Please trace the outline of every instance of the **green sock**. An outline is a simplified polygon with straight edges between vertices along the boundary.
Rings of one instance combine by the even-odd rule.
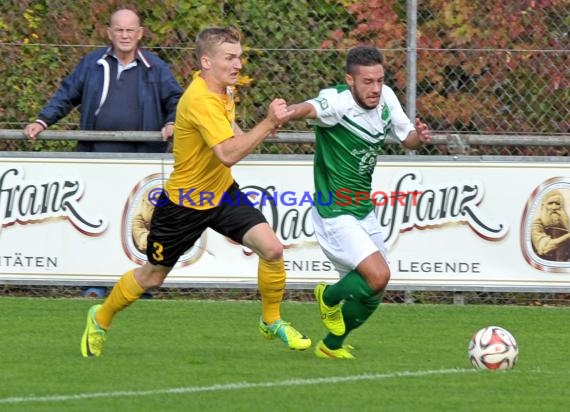
[[[377,295],[373,295],[364,301],[359,301],[352,299],[346,299],[342,307],[342,311],[346,329],[345,333],[341,336],[337,336],[330,333],[323,340],[325,344],[328,348],[333,350],[341,348],[343,345],[344,341],[350,332],[359,327],[370,317],[379,306],[381,301],[381,297]]]
[[[343,300],[351,299],[358,300],[364,300],[371,296],[374,292],[370,287],[365,279],[357,272],[353,270],[348,273],[333,285],[329,285],[325,290],[323,294],[323,300],[326,305],[333,306],[339,303]]]

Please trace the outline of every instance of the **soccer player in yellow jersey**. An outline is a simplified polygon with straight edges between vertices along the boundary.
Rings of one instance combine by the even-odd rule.
[[[265,338],[279,338],[291,349],[303,350],[310,347],[311,341],[281,318],[280,308],[285,286],[285,273],[282,246],[261,212],[251,205],[234,180],[230,168],[246,156],[261,142],[285,122],[291,115],[284,100],[276,99],[270,103],[266,117],[246,134],[236,125],[234,119],[235,109],[231,89],[237,82],[242,65],[242,51],[239,32],[229,28],[207,28],[197,35],[196,51],[200,69],[178,104],[174,132],[174,169],[165,186],[166,205],[155,207],[147,243],[147,263],[123,275],[102,305],[94,305],[88,311],[86,328],[81,341],[81,352],[84,357],[100,356],[107,333],[116,314],[137,300],[148,289],[160,286],[181,255],[194,244],[208,227],[250,248],[259,256],[258,283],[262,299],[262,311],[258,329]]]

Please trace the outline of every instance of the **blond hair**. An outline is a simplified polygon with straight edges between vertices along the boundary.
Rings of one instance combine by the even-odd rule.
[[[211,56],[213,54],[216,47],[224,43],[234,43],[232,44],[240,43],[241,39],[241,34],[237,29],[230,27],[211,27],[203,30],[196,36],[196,57],[199,62],[203,55]]]

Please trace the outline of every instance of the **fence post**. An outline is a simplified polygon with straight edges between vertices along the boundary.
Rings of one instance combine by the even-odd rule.
[[[470,145],[466,142],[464,140],[459,134],[449,134],[448,137],[448,141],[447,146],[450,154],[457,155],[459,154],[464,155],[468,155],[470,150]]]
[[[417,47],[417,0],[407,0],[407,38],[406,57],[407,75],[406,98],[406,108],[408,116],[414,124],[415,121],[416,113],[416,100],[417,86],[416,81]]]

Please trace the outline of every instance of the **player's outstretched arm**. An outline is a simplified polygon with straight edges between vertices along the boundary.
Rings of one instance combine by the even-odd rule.
[[[416,149],[422,145],[431,141],[431,135],[428,127],[426,123],[421,122],[419,118],[416,118],[415,125],[415,130],[411,131],[406,138],[403,143],[405,147],[412,150]]]
[[[290,120],[316,119],[317,114],[316,110],[312,104],[305,102],[295,104],[288,106],[288,110],[290,113],[289,121]]]
[[[289,120],[290,113],[287,109],[287,105],[284,99],[274,99],[270,105],[268,111],[267,116],[252,129],[249,131],[241,134],[237,133],[232,137],[218,144],[212,148],[215,154],[225,166],[231,167],[253,151],[254,148],[284,123]]]

